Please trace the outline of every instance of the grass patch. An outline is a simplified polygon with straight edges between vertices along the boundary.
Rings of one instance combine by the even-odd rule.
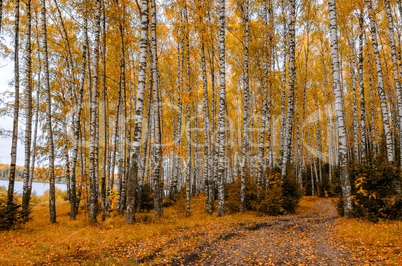
[[[377,223],[373,223],[366,220],[358,219],[349,219],[344,218],[340,219],[336,228],[337,237],[354,252],[358,255],[374,262],[381,262],[381,264],[390,265],[402,265],[402,221],[395,221],[381,220]]]
[[[296,213],[299,214],[305,213],[307,211],[316,204],[318,199],[320,199],[316,196],[305,196],[301,198],[298,205],[298,208],[296,209]]]
[[[44,203],[33,204],[32,216],[33,220],[17,230],[0,232],[0,248],[2,252],[0,259],[0,265],[61,263],[67,264],[82,263],[91,265],[95,262],[103,264],[134,264],[138,261],[147,264],[151,262],[156,263],[162,263],[186,253],[194,251],[198,246],[207,244],[229,233],[234,229],[270,219],[270,217],[258,217],[255,212],[248,212],[241,214],[228,215],[218,218],[215,214],[211,216],[204,212],[204,198],[200,196],[192,199],[192,213],[191,217],[185,217],[184,212],[177,211],[177,206],[168,207],[164,209],[164,217],[156,220],[153,217],[153,212],[136,214],[136,218],[140,221],[131,225],[124,224],[124,217],[116,216],[110,218],[103,222],[99,221],[99,225],[91,226],[87,217],[87,213],[80,212],[75,221],[70,221],[69,217],[70,205],[65,201],[57,201],[57,224],[49,224],[49,216],[48,205]]]

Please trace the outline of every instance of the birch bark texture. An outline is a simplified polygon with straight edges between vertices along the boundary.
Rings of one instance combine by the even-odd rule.
[[[393,69],[394,79],[397,95],[398,116],[399,128],[399,137],[400,151],[402,151],[402,90],[400,82],[401,78],[398,68],[398,62],[396,52],[395,38],[394,27],[393,19],[389,0],[385,0],[386,11],[388,20],[390,37],[391,50]],[[401,188],[396,179],[395,182],[396,186],[396,190],[400,196],[401,193]],[[400,168],[402,168],[402,152],[400,152]]]
[[[225,213],[225,191],[224,187],[225,183],[224,177],[225,171],[225,124],[226,98],[225,75],[226,77],[225,68],[225,41],[226,21],[226,17],[225,0],[220,0],[219,5],[219,59],[220,69],[219,71],[220,81],[219,104],[218,115],[217,142],[217,155],[218,158],[217,163],[218,195],[218,205],[217,216],[223,216]]]
[[[371,36],[373,50],[375,57],[375,61],[377,73],[377,81],[378,79],[377,88],[380,101],[382,118],[385,137],[386,147],[386,152],[387,158],[389,162],[394,162],[394,155],[393,146],[392,135],[390,127],[390,117],[388,116],[388,112],[385,92],[384,91],[383,74],[377,39],[377,30],[375,20],[374,13],[371,0],[367,0],[366,3],[369,15]]]
[[[286,175],[286,169],[287,163],[292,160],[292,144],[294,112],[295,105],[294,103],[294,99],[296,80],[295,55],[295,34],[296,12],[296,0],[289,0],[290,12],[290,18],[291,20],[289,24],[289,80],[288,105],[287,109],[286,124],[284,139],[284,149],[282,169],[282,175]]]
[[[31,148],[32,122],[32,60],[31,37],[31,0],[27,0],[26,7],[27,24],[26,35],[26,57],[25,61],[26,69],[26,110],[25,114],[26,118],[25,143],[25,153],[24,176],[23,192],[22,205],[22,209],[25,213],[28,209],[30,197],[29,188],[30,170]]]
[[[98,110],[97,95],[99,88],[99,64],[100,32],[101,1],[97,0],[95,10],[95,30],[94,53],[94,59],[93,63],[94,67],[93,80],[91,91],[90,104],[90,137],[89,141],[90,149],[89,160],[90,182],[88,209],[89,216],[91,223],[97,223],[97,200],[98,196],[97,193],[98,189],[97,170],[97,159],[96,152],[98,143],[97,142],[97,118]]]
[[[20,3],[19,0],[15,0],[15,13],[14,46],[14,83],[15,91],[13,127],[12,137],[11,158],[9,178],[8,194],[7,199],[6,213],[9,213],[14,203],[14,186],[15,182],[16,162],[17,154],[18,128],[19,106],[20,99],[19,98],[19,38],[19,34],[20,12],[19,7]]]
[[[153,76],[153,81],[152,88],[153,86],[154,106],[154,136],[155,140],[154,145],[154,154],[152,164],[152,177],[154,189],[154,213],[155,217],[161,217],[163,214],[161,188],[160,183],[164,181],[161,180],[162,174],[162,159],[161,134],[160,111],[159,84],[158,56],[157,53],[157,35],[156,28],[157,24],[156,11],[156,4],[155,0],[151,0],[151,55],[153,59],[151,67],[151,72]]]
[[[134,181],[137,180],[141,148],[143,115],[144,101],[144,94],[146,82],[147,57],[148,47],[148,29],[149,25],[148,14],[148,0],[141,0],[141,31],[139,64],[138,84],[135,108],[134,124],[134,129],[130,168],[128,178],[128,182],[126,220],[127,224],[133,223],[135,218],[134,210],[135,202],[135,186]]]
[[[248,152],[250,144],[250,133],[249,129],[250,123],[250,104],[251,98],[249,82],[249,13],[249,5],[248,0],[245,0],[244,4],[240,6],[242,10],[243,15],[245,35],[244,54],[244,108],[243,131],[242,158],[241,171],[240,209],[240,213],[243,213],[245,210],[246,182],[246,171],[250,171],[249,166],[249,152]]]
[[[46,9],[46,0],[41,0],[41,6],[42,4],[41,12],[42,34],[42,47],[44,70],[44,81],[45,85],[46,105],[46,124],[48,137],[49,159],[49,182],[50,186],[49,191],[49,199],[50,223],[56,223],[56,216],[55,193],[55,182],[54,167],[55,163],[54,144],[53,138],[52,119],[52,105],[50,85],[49,62],[47,40],[47,32]]]
[[[342,192],[344,216],[350,216],[352,210],[351,187],[348,166],[347,143],[344,106],[343,93],[340,82],[340,74],[338,52],[337,22],[337,14],[335,0],[328,0],[329,7],[330,29],[330,36],[331,56],[334,88],[335,108],[336,117],[338,124],[338,136],[339,140],[338,147],[340,174]]]

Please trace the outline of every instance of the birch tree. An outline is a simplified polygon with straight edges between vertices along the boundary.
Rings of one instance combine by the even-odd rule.
[[[130,169],[128,177],[128,193],[126,217],[126,223],[132,223],[135,217],[134,213],[135,187],[135,182],[137,179],[139,164],[142,132],[143,112],[144,93],[145,89],[147,64],[148,38],[148,0],[141,0],[141,28],[140,51],[140,56],[138,82],[135,110],[134,131],[132,149]]]
[[[343,92],[340,83],[340,74],[338,54],[337,18],[335,0],[329,0],[328,3],[329,7],[330,29],[330,34],[331,56],[334,88],[335,108],[336,117],[338,125],[339,147],[339,162],[343,204],[343,208],[345,216],[350,216],[352,209],[351,188],[348,165],[347,148],[347,140],[345,122]]]
[[[22,209],[25,213],[28,210],[30,193],[29,192],[30,167],[31,151],[32,120],[32,60],[31,37],[31,31],[32,27],[31,22],[31,1],[27,0],[26,7],[27,24],[26,35],[26,89],[25,93],[26,97],[26,111],[25,113],[26,117],[25,140],[25,154],[24,175],[23,194],[22,205]]]
[[[19,104],[19,57],[19,32],[20,12],[19,7],[20,3],[19,0],[15,0],[15,16],[14,39],[14,81],[15,85],[14,106],[13,129],[12,136],[11,159],[9,177],[9,181],[7,201],[6,211],[7,215],[11,210],[14,203],[14,188],[15,178],[16,164],[17,152],[18,130]]]
[[[151,0],[151,55],[153,58],[151,68],[151,72],[153,76],[153,81],[154,111],[154,130],[155,138],[153,163],[152,176],[152,180],[154,188],[154,211],[155,217],[159,217],[163,215],[162,201],[160,187],[160,183],[162,163],[161,136],[160,114],[159,83],[158,54],[157,56],[157,37],[156,28],[157,24],[156,11],[156,5],[155,0]]]
[[[282,170],[282,175],[286,175],[286,166],[289,161],[291,161],[292,151],[291,153],[292,141],[292,132],[294,116],[294,97],[296,82],[295,54],[295,34],[296,12],[296,5],[295,0],[289,0],[290,10],[289,36],[289,84],[288,103],[286,121],[286,125],[284,139],[284,152]]]
[[[386,100],[386,96],[384,91],[383,78],[383,74],[380,57],[377,39],[377,29],[375,24],[375,20],[371,0],[367,0],[366,3],[369,15],[372,46],[375,57],[375,61],[377,73],[377,79],[378,83],[377,86],[378,94],[380,99],[381,107],[382,118],[384,131],[386,146],[386,152],[387,158],[389,162],[394,162],[394,154],[392,142],[392,135],[390,127],[390,119],[388,115],[388,112]]]
[[[94,67],[93,82],[91,90],[90,107],[90,152],[89,159],[90,183],[89,200],[88,209],[89,217],[92,224],[97,222],[97,202],[98,194],[97,196],[98,186],[97,173],[98,171],[96,167],[97,163],[96,152],[97,141],[96,134],[97,128],[96,124],[98,110],[97,97],[99,86],[99,58],[100,36],[100,27],[101,5],[101,1],[97,0],[95,10],[95,30],[94,53],[94,61],[93,63]]]
[[[202,9],[201,1],[199,1],[199,7],[200,13],[199,18],[201,25],[201,62],[202,76],[203,96],[202,100],[203,106],[203,116],[204,138],[204,171],[203,175],[204,181],[204,187],[206,198],[206,212],[210,214],[212,213],[211,203],[211,198],[209,197],[209,193],[211,181],[211,150],[210,135],[209,112],[209,108],[208,85],[205,54],[205,40],[206,30],[201,11]]]
[[[397,95],[397,102],[399,117],[399,137],[400,151],[402,151],[402,90],[400,82],[401,79],[398,67],[398,62],[396,52],[395,38],[393,18],[392,15],[389,0],[385,0],[386,11],[388,20],[390,37],[391,50],[393,69],[394,79]],[[396,180],[396,189],[398,194],[402,194],[400,186]],[[400,152],[400,166],[402,169],[402,152]]]
[[[245,0],[244,4],[239,6],[242,10],[243,15],[245,35],[244,54],[244,108],[243,131],[242,158],[241,171],[241,179],[240,202],[240,211],[242,214],[245,210],[246,182],[246,171],[249,171],[248,166],[249,164],[248,151],[250,143],[250,135],[249,131],[250,119],[250,97],[251,97],[249,85],[249,13],[248,0]]]
[[[218,196],[218,209],[217,216],[223,216],[225,212],[225,194],[224,188],[225,182],[224,178],[225,166],[225,121],[226,99],[225,74],[226,76],[225,61],[225,39],[226,21],[225,0],[220,0],[219,5],[219,59],[220,69],[219,73],[220,77],[219,109],[218,117],[217,140],[218,165],[217,166]]]
[[[41,13],[42,35],[42,48],[44,67],[44,77],[46,100],[46,121],[49,155],[49,181],[50,185],[49,194],[49,199],[50,223],[56,223],[56,214],[55,191],[55,175],[54,171],[55,159],[52,123],[52,108],[51,91],[50,84],[49,65],[49,61],[47,41],[47,32],[46,9],[46,0],[41,0],[41,7],[42,5]]]
[[[364,91],[363,68],[363,38],[364,30],[363,13],[361,9],[359,12],[359,25],[360,31],[359,35],[358,56],[358,79],[360,91],[360,130],[361,142],[360,144],[361,158],[363,161],[366,157],[367,153],[366,126],[366,118],[365,95]]]

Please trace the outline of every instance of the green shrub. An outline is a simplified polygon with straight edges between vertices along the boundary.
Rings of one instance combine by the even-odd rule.
[[[262,214],[268,214],[266,215],[276,216],[284,213],[284,210],[282,206],[283,202],[282,191],[280,184],[280,174],[276,173],[270,176],[269,181],[269,189],[262,189],[260,203],[258,207],[258,211]]]
[[[240,211],[240,198],[241,182],[241,178],[237,178],[235,182],[225,184],[225,205],[227,213],[235,213]],[[245,203],[246,204],[245,209],[248,210],[257,210],[257,189],[256,178],[250,176],[248,172],[246,172],[245,181],[246,188]]]
[[[263,214],[273,215],[273,216],[282,214],[287,213],[294,213],[296,209],[300,199],[303,194],[299,184],[297,180],[293,170],[289,167],[287,171],[287,175],[282,177],[279,169],[272,169],[269,180],[269,185],[268,189],[263,189],[261,195],[261,199],[260,203],[258,207],[258,211]]]
[[[0,231],[3,230],[17,229],[23,224],[31,220],[30,216],[31,212],[31,207],[26,211],[22,211],[21,200],[20,195],[14,194],[14,201],[8,211],[7,208],[7,200],[8,194],[4,187],[0,187]]]
[[[286,175],[282,178],[282,186],[281,184],[282,192],[282,200],[283,198],[282,206],[285,211],[289,213],[294,213],[302,196],[302,191],[298,182],[295,175],[294,171],[290,170],[288,170]]]
[[[144,210],[148,212],[153,209],[154,205],[153,204],[153,193],[150,184],[144,184],[142,188],[141,200],[142,201],[137,204],[140,204],[140,210],[143,211],[145,211]]]
[[[399,219],[402,215],[401,200],[397,198],[397,194],[395,188],[396,182],[400,182],[400,172],[399,168],[389,163],[381,157],[362,163],[352,163],[350,166],[350,175],[352,186],[353,209],[352,214],[353,217],[360,217],[375,222],[382,218],[393,219]],[[340,198],[337,203],[338,214],[343,215],[343,203]]]

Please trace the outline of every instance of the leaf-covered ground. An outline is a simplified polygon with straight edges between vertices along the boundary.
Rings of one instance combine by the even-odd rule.
[[[181,259],[188,265],[308,265],[349,265],[369,263],[370,261],[362,261],[361,258],[355,258],[348,248],[340,245],[333,236],[337,217],[332,202],[327,199],[318,199],[316,203],[306,212],[294,215],[287,216],[257,224],[254,226],[243,227],[230,235],[200,249],[192,254],[188,254]],[[179,259],[174,262],[180,263]]]
[[[401,245],[401,222],[389,222],[385,221],[375,224],[360,220],[338,219],[331,200],[306,197],[302,199],[296,214],[277,217],[260,217],[253,213],[228,215],[219,218],[205,214],[203,208],[203,197],[192,200],[192,216],[187,218],[177,207],[165,208],[164,218],[160,220],[153,220],[152,213],[137,214],[138,222],[128,226],[124,224],[124,218],[117,216],[91,227],[85,217],[85,213],[81,213],[77,221],[68,221],[68,202],[58,202],[58,225],[49,225],[46,205],[34,206],[34,220],[21,229],[7,232],[0,232],[0,265],[58,264],[69,265],[92,265],[97,263],[104,265],[280,265],[402,265]]]

